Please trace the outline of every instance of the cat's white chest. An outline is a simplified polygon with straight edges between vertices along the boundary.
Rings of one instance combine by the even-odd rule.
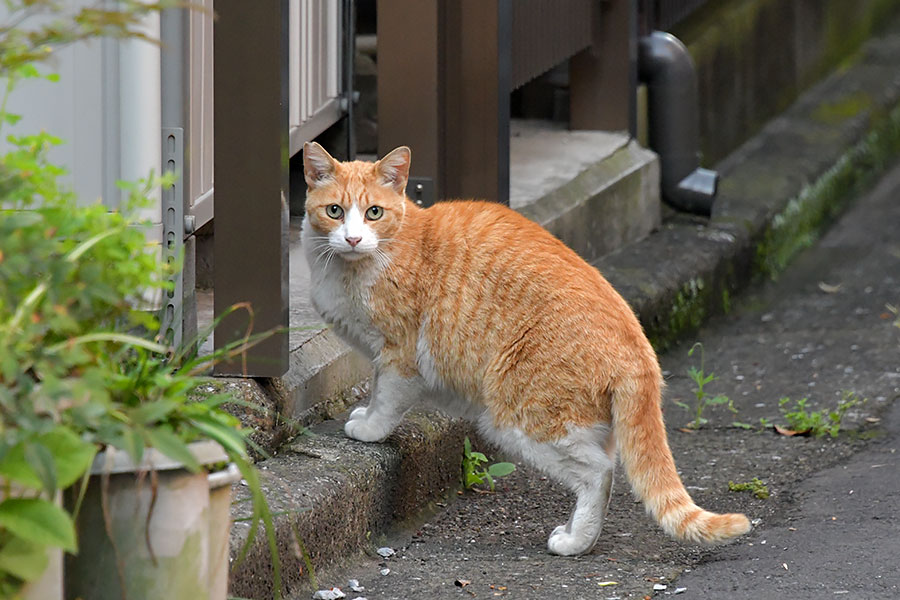
[[[317,253],[315,244],[307,243],[314,235],[308,225],[304,222],[303,233],[303,248],[310,268],[311,284],[311,300],[314,308],[333,329],[338,336],[372,360],[379,354],[384,343],[383,334],[372,324],[368,307],[370,290],[378,276],[378,272],[351,272],[345,266],[342,258],[335,256],[329,260]]]

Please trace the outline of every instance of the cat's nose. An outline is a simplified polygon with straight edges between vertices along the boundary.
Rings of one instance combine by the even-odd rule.
[[[362,238],[360,237],[345,237],[345,239],[350,246],[352,247],[356,247],[359,242],[360,242]]]

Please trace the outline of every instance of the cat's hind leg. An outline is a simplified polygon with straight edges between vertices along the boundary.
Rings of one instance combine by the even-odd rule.
[[[360,441],[375,442],[385,439],[400,422],[405,414],[424,393],[424,383],[419,376],[403,377],[389,366],[378,370],[376,374],[369,405],[365,407],[358,407],[352,411],[344,428],[347,436]]]
[[[560,453],[558,474],[556,478],[576,492],[576,506],[567,524],[556,528],[548,538],[548,549],[551,553],[566,556],[580,555],[589,552],[595,544],[600,534],[610,501],[615,463],[615,447],[611,432],[605,426],[593,429],[573,431],[568,437],[555,444]]]
[[[566,437],[550,442],[537,442],[517,428],[497,430],[493,428],[490,417],[486,415],[480,423],[482,433],[507,451],[519,454],[527,462],[538,468],[576,493],[577,497],[575,509],[567,523],[555,528],[548,540],[548,548],[551,553],[567,556],[584,554],[592,549],[598,539],[610,500],[615,462],[615,445],[610,427],[603,425],[587,428],[572,428]]]
[[[614,462],[610,461],[608,465],[599,465],[599,472],[595,472],[591,481],[582,483],[576,490],[577,495],[576,506],[567,524],[556,527],[548,539],[548,549],[551,553],[564,556],[580,555],[590,551],[595,544],[600,534],[611,496]]]

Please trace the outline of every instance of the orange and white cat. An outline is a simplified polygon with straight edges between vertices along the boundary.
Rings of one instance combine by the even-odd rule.
[[[415,402],[429,399],[445,411],[472,419],[485,438],[547,473],[577,493],[576,506],[567,524],[555,528],[548,540],[549,551],[563,556],[587,553],[597,541],[609,502],[617,449],[633,490],[663,529],[673,537],[696,542],[717,543],[747,532],[751,526],[743,514],[713,514],[696,506],[682,484],[669,449],[661,411],[661,374],[657,358],[632,310],[600,273],[540,226],[500,204],[469,201],[443,202],[423,210],[404,196],[410,164],[410,149],[401,146],[377,162],[337,162],[318,143],[304,145],[305,178],[308,186],[302,241],[311,272],[313,305],[339,336],[374,362],[375,376],[369,406],[354,409],[344,427],[348,437],[371,443],[385,439]]]

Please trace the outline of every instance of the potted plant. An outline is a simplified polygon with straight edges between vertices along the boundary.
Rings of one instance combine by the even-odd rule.
[[[53,138],[43,134],[16,140],[18,148],[0,159],[1,184],[7,191],[0,221],[0,465],[4,499],[0,504],[0,596],[11,596],[17,584],[34,579],[47,564],[46,549],[53,546],[74,554],[88,532],[101,533],[84,562],[69,558],[70,573],[89,574],[86,566],[106,563],[110,597],[122,597],[119,588],[142,585],[138,572],[152,578],[173,540],[154,540],[156,524],[183,535],[178,552],[167,551],[173,566],[186,567],[185,557],[209,546],[209,519],[196,517],[190,525],[174,523],[164,512],[170,503],[188,513],[187,506],[209,514],[208,465],[215,471],[233,463],[262,499],[237,419],[221,408],[227,397],[191,398],[208,367],[223,355],[200,357],[188,351],[176,353],[151,334],[160,330],[154,313],[139,309],[149,290],[164,289],[169,266],[147,250],[144,234],[123,212],[109,212],[101,205],[77,207],[72,196],[55,184],[57,169],[46,162],[45,153]],[[169,500],[163,495],[167,487],[178,488],[182,494],[191,480],[200,500]],[[215,556],[201,555],[202,567],[222,565],[228,554],[220,547]],[[82,588],[75,577],[72,597],[96,586],[97,573]],[[63,507],[53,502],[59,491],[72,485]],[[136,204],[147,188],[133,188],[131,204]],[[258,502],[258,517],[266,515],[264,502]],[[196,580],[206,582],[206,573],[194,575]],[[222,473],[212,479],[227,483]],[[239,344],[225,352],[242,351]]]
[[[132,217],[153,187],[172,184],[171,178],[153,178],[126,187],[128,199],[116,213],[99,204],[82,206],[58,180],[63,170],[48,160],[46,151],[60,141],[47,133],[8,138],[12,149],[0,158],[0,597],[60,598],[59,578],[60,552],[66,552],[66,597],[118,598],[225,597],[229,483],[241,475],[254,493],[254,527],[264,520],[278,583],[278,563],[270,517],[255,470],[246,454],[246,437],[236,418],[223,409],[227,396],[194,397],[192,393],[214,361],[233,356],[263,336],[250,337],[212,356],[200,357],[190,348],[175,350],[160,340],[157,316],[147,309],[147,298],[168,289],[167,277],[178,267],[159,260],[159,253],[148,247],[141,224]],[[150,6],[127,1],[123,19],[96,11],[67,28],[56,21],[31,35],[19,35],[16,29],[0,28],[0,69],[8,94],[22,78],[40,76],[34,64],[49,46],[102,33],[128,36],[134,13]],[[31,1],[18,8],[56,8],[52,0]],[[0,126],[18,120],[0,103]],[[173,576],[159,571],[167,566],[182,568]],[[171,581],[174,587],[148,584]]]

